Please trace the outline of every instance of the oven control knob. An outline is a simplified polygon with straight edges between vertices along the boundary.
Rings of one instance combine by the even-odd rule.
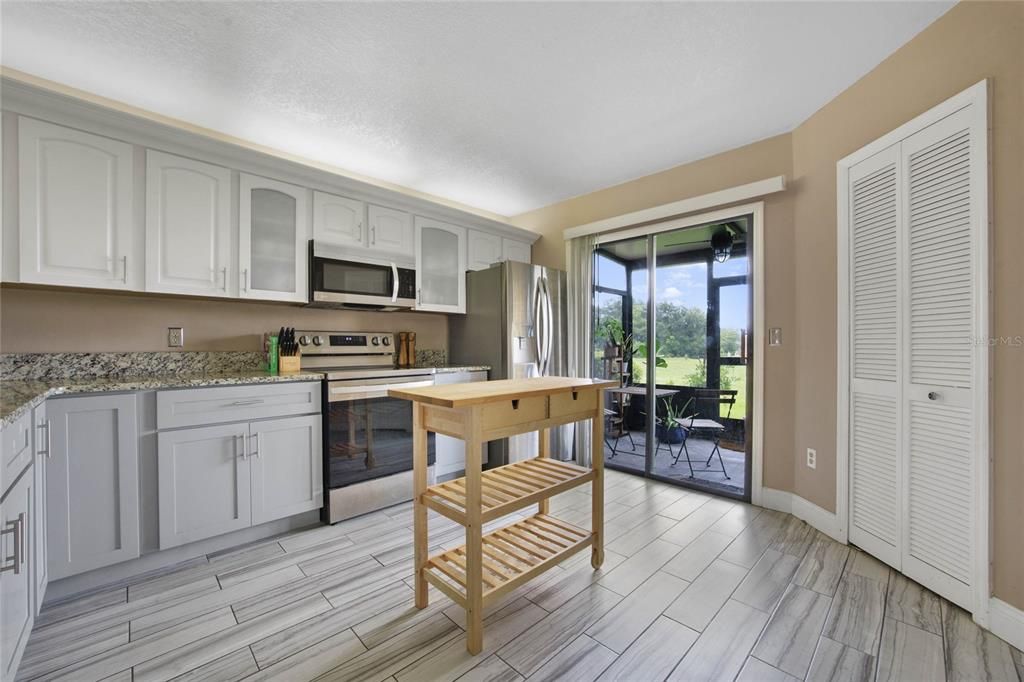
[[[316,346],[321,346],[323,343],[323,337],[318,335],[317,335],[312,338],[312,343]]]
[[[305,335],[303,335],[299,337],[298,341],[300,345],[304,346],[309,345],[310,341],[309,337]]]
[[[380,341],[379,337],[375,336],[371,338],[371,345],[376,346],[380,345]]]
[[[389,336],[386,336],[382,337],[382,342],[384,346],[390,346],[391,344],[391,339]]]

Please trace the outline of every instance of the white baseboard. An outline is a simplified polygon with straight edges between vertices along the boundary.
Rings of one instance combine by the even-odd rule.
[[[818,530],[841,543],[847,543],[847,530],[840,524],[836,515],[793,493],[769,488],[761,488],[761,506],[794,515]]]
[[[1024,650],[1024,611],[992,596],[989,601],[988,625],[991,632],[1020,650]]]

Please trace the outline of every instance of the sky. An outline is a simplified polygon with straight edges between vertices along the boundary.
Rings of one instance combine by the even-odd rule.
[[[702,263],[694,265],[663,267],[657,269],[656,296],[657,301],[668,301],[687,307],[705,308],[707,300],[706,268]],[[725,328],[745,328],[748,321],[748,307],[746,287],[728,287],[721,290],[721,325]],[[633,295],[635,301],[644,301],[647,296],[647,271],[633,271]],[[746,271],[746,259],[737,258],[719,266],[718,274],[740,274]]]

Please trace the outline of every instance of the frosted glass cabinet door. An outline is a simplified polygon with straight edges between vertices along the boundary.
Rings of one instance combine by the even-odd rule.
[[[463,228],[419,217],[415,218],[417,301],[416,310],[456,313],[465,313],[466,232]]]
[[[244,298],[303,302],[307,300],[306,263],[306,244],[308,237],[308,192],[305,188],[246,174],[240,174],[240,230],[239,234],[240,296]]]

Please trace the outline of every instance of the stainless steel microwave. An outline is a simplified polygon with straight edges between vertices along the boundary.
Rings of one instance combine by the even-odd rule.
[[[396,310],[411,309],[415,307],[415,270],[396,266],[394,262],[386,264],[329,258],[316,255],[311,242],[310,247],[310,306],[317,307],[348,308],[379,310]]]

